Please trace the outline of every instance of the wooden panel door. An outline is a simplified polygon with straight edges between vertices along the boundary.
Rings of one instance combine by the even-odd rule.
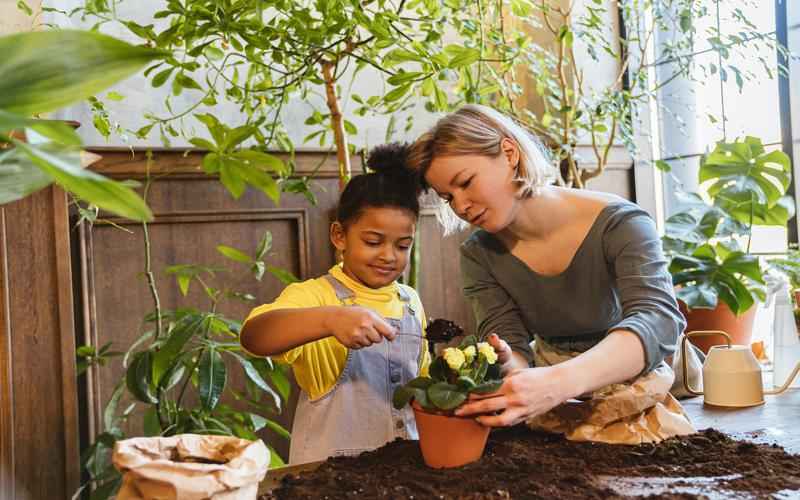
[[[69,237],[66,194],[59,188],[50,186],[20,201],[0,206],[0,327],[0,481],[0,499],[20,499],[69,498],[79,483],[78,421]]]

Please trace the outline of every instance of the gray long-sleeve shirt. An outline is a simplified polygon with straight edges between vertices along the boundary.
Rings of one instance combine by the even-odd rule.
[[[646,355],[646,373],[674,352],[678,335],[684,330],[685,322],[674,297],[673,286],[654,221],[638,206],[629,202],[613,202],[602,209],[566,270],[555,276],[541,275],[510,253],[503,243],[490,233],[480,230],[473,234],[461,247],[461,268],[464,293],[474,312],[479,334],[497,333],[530,362],[533,357],[529,344],[535,334],[552,341],[588,338],[600,339],[612,331],[622,329],[633,332],[641,339]]]

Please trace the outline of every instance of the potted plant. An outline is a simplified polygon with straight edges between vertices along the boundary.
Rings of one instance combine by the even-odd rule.
[[[753,225],[785,225],[794,214],[794,204],[786,193],[792,176],[789,157],[781,151],[766,152],[760,138],[748,137],[733,142],[719,142],[711,153],[700,159],[699,182],[707,188],[705,198],[696,193],[684,193],[685,209],[667,219],[663,244],[670,261],[669,269],[676,287],[676,293],[688,322],[687,330],[723,330],[731,334],[734,343],[748,345],[751,339],[756,299],[765,300],[765,275],[767,267],[750,251]],[[698,346],[707,351],[710,346],[697,341]]]
[[[393,401],[395,408],[401,409],[408,404],[412,405],[419,433],[421,450],[426,464],[434,468],[452,468],[476,461],[482,456],[489,430],[470,417],[457,417],[452,413],[473,394],[486,394],[496,391],[502,383],[496,353],[488,342],[480,342],[473,334],[464,338],[458,347],[447,347],[432,361],[428,376],[417,377],[395,391]]]

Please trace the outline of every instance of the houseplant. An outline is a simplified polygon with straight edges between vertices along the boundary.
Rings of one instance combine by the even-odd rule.
[[[684,194],[685,208],[667,219],[663,242],[665,251],[670,260],[669,270],[672,275],[677,297],[684,305],[688,323],[687,330],[724,330],[732,334],[735,343],[749,345],[756,300],[764,300],[766,264],[750,252],[753,225],[772,225],[785,226],[794,213],[793,201],[786,194],[791,178],[791,167],[789,157],[781,151],[766,152],[760,139],[753,136],[731,142],[718,142],[712,152],[700,159],[699,182],[707,187],[704,197],[696,193]],[[711,346],[703,344],[705,350]]]
[[[230,270],[226,267],[214,267],[198,264],[173,264],[163,271],[174,279],[181,295],[186,298],[192,285],[203,290],[208,305],[190,304],[168,309],[162,305],[152,264],[152,244],[148,222],[142,222],[145,264],[142,274],[153,303],[153,310],[144,317],[139,337],[128,347],[123,358],[124,375],[117,383],[103,413],[103,429],[82,455],[82,464],[89,476],[82,489],[89,487],[93,490],[91,498],[100,500],[113,496],[120,487],[122,476],[110,461],[110,456],[116,442],[125,438],[125,422],[141,418],[144,435],[168,437],[186,433],[232,436],[253,441],[260,439],[255,433],[267,428],[283,439],[289,439],[289,432],[274,420],[288,400],[290,389],[287,367],[274,364],[269,359],[252,356],[243,350],[238,340],[241,322],[225,315],[224,304],[230,301],[254,302],[254,295],[229,288],[222,277]],[[252,253],[225,245],[217,245],[217,251],[232,262],[244,265],[258,282],[268,273],[287,284],[297,280],[290,272],[268,264],[265,259],[272,248],[272,234],[267,230]],[[87,345],[77,349],[80,370],[103,366],[111,356],[124,354],[111,352],[108,345],[98,349]],[[231,367],[240,368],[245,376],[245,388],[233,388],[229,382]],[[271,468],[285,464],[269,444]],[[144,185],[143,196],[146,201],[153,179],[148,175]],[[148,154],[148,173],[153,155]]]
[[[760,31],[744,13],[751,0],[722,1],[731,12],[723,25],[718,22],[719,10],[708,3],[691,0],[590,1],[580,2],[557,0],[449,0],[443,3],[448,11],[447,22],[458,33],[458,41],[430,54],[418,69],[428,78],[414,82],[421,87],[446,84],[452,91],[448,106],[456,107],[464,103],[481,103],[501,110],[540,136],[553,152],[560,168],[557,184],[581,189],[607,169],[613,148],[622,144],[636,157],[637,134],[645,134],[646,126],[639,126],[641,111],[658,98],[664,87],[677,79],[701,81],[714,74],[735,81],[740,90],[747,81],[776,74],[764,57],[758,57],[764,69],[757,73],[740,68],[738,61],[756,59],[751,50],[787,53],[773,32]],[[464,64],[443,66],[436,63],[448,53],[458,52]],[[722,118],[709,115],[711,123]],[[653,77],[654,68],[658,68],[659,78]]]
[[[393,406],[399,410],[411,403],[417,424],[423,457],[428,466],[436,468],[457,467],[480,459],[490,429],[481,425],[473,418],[455,417],[452,412],[467,400],[471,394],[486,394],[496,391],[502,384],[495,351],[488,343],[479,341],[471,335],[464,338],[458,347],[448,347],[435,356],[431,364],[428,377],[418,377],[397,388],[393,396]]]
[[[129,186],[82,168],[80,157],[81,140],[71,127],[60,121],[39,119],[34,117],[83,99],[135,73],[149,62],[163,58],[164,52],[144,47],[137,47],[98,33],[66,30],[62,31],[23,33],[0,37],[0,52],[7,55],[0,60],[0,204],[16,201],[53,183],[57,184],[74,196],[122,216],[137,220],[149,220],[153,216],[139,195]],[[27,141],[18,140],[20,130],[26,130]]]

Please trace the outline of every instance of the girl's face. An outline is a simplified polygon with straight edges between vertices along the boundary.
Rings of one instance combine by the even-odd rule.
[[[491,233],[496,233],[507,227],[513,220],[518,209],[517,187],[513,181],[519,159],[519,151],[514,143],[505,138],[501,144],[502,153],[495,158],[474,154],[437,157],[433,159],[425,177],[429,185],[447,202],[458,217],[474,226],[478,226]]]
[[[367,207],[357,219],[349,223],[346,229],[337,221],[331,227],[331,240],[335,247],[343,253],[343,270],[349,277],[370,288],[378,288],[389,285],[399,277],[407,265],[415,233],[416,219],[412,212],[405,209],[390,207]]]

